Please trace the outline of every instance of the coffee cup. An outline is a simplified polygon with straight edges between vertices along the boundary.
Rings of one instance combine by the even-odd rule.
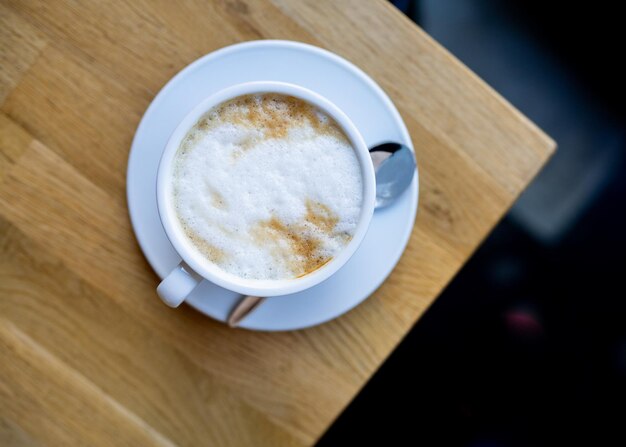
[[[189,112],[172,133],[163,152],[158,169],[156,190],[159,216],[167,237],[182,260],[158,286],[157,291],[164,303],[171,307],[179,306],[202,280],[207,280],[221,287],[245,295],[269,297],[296,293],[317,285],[337,272],[354,254],[367,232],[374,210],[376,190],[374,171],[368,149],[360,133],[345,113],[330,101],[314,91],[297,85],[280,82],[266,81],[239,84],[219,91],[201,102]],[[235,261],[233,271],[221,267],[194,244],[194,238],[189,236],[189,227],[181,223],[179,200],[186,200],[193,205],[193,190],[185,187],[179,194],[181,181],[176,175],[180,150],[203,117],[220,105],[241,98],[266,98],[285,97],[304,103],[318,111],[320,122],[332,121],[353,150],[360,177],[360,205],[357,212],[353,210],[352,225],[343,245],[336,252],[317,263],[313,269],[293,277],[272,278],[262,275],[258,277],[237,273],[242,270]],[[261,235],[280,236],[285,240],[273,240],[271,254],[289,244],[311,251],[309,239],[300,239],[297,228],[287,227],[267,219],[261,228]],[[333,224],[338,220],[323,214],[321,223],[312,222],[325,229],[331,219]],[[237,203],[239,197],[231,197],[242,192],[229,189],[227,198]],[[218,187],[213,193],[222,200],[223,193]],[[333,179],[332,167],[324,173]],[[307,223],[304,229],[320,229]],[[314,127],[320,129],[317,120]],[[272,126],[272,121],[263,123]],[[195,221],[193,225],[204,225]],[[233,156],[233,164],[238,161]],[[196,194],[206,194],[205,190]],[[307,169],[304,164],[300,169]],[[251,260],[246,265],[255,263]]]

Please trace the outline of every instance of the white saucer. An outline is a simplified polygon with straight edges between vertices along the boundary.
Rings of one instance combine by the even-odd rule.
[[[168,82],[154,99],[144,115],[134,138],[129,159],[127,177],[127,195],[131,220],[138,241],[149,263],[162,279],[181,261],[166,236],[158,217],[155,188],[158,162],[169,136],[179,122],[197,103],[218,90],[242,82],[266,80],[284,81],[307,87],[330,99],[350,117],[370,147],[385,141],[398,141],[412,147],[408,132],[397,110],[379,86],[357,67],[334,54],[316,47],[295,42],[266,40],[243,43],[221,49],[199,59],[184,69]],[[375,291],[396,265],[409,239],[416,215],[418,194],[417,174],[412,185],[394,205],[375,213],[362,245],[344,267],[328,280],[304,292],[269,299],[241,323],[241,327],[256,330],[295,330],[319,324],[337,317],[359,304]],[[223,322],[240,296],[204,280],[185,301],[199,311]]]

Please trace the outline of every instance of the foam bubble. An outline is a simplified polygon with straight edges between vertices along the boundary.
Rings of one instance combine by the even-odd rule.
[[[197,250],[209,260],[231,274],[248,279],[283,279],[299,277],[317,269],[337,255],[350,241],[359,220],[363,195],[362,175],[354,149],[332,118],[302,100],[275,94],[243,96],[217,106],[202,117],[184,139],[176,155],[173,173],[173,199],[180,225]]]

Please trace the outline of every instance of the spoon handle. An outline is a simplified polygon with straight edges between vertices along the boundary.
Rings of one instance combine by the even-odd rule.
[[[228,325],[233,328],[238,326],[240,322],[258,306],[266,299],[264,297],[246,296],[237,302],[233,309],[230,313],[227,320]]]

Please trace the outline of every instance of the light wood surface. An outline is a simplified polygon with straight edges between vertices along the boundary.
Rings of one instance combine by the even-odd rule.
[[[442,290],[554,150],[554,142],[385,1],[200,0],[196,1],[1,1],[0,12],[0,445],[310,445],[318,439]],[[226,44],[261,38],[279,38],[303,41],[332,50],[363,68],[387,91],[405,119],[414,142],[421,175],[420,209],[409,247],[389,279],[370,299],[343,317],[318,327],[293,333],[258,333],[231,329],[185,307],[171,311],[154,295],[158,279],[142,256],[131,230],[125,202],[125,171],[131,140],[144,109],[167,80],[191,61]]]

